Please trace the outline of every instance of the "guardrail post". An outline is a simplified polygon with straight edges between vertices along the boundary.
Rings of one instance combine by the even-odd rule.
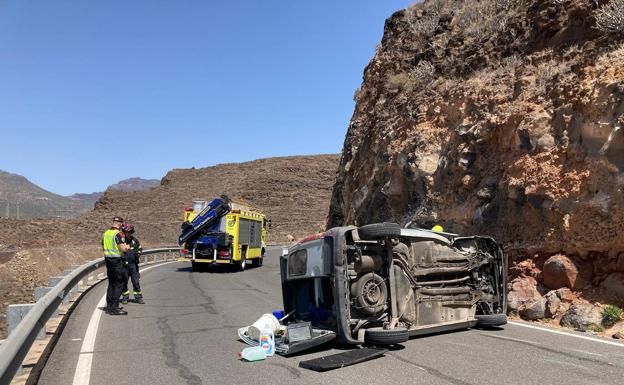
[[[35,287],[34,292],[34,298],[35,302],[37,302],[49,292],[54,288],[50,287]],[[37,337],[37,339],[44,339],[46,335],[46,331],[44,326],[41,331],[39,333]]]
[[[54,288],[52,287],[35,287],[34,292],[34,298],[35,302],[37,302],[50,291]]]
[[[64,277],[60,276],[54,276],[49,278],[49,286],[53,287],[57,285]],[[69,302],[69,295],[66,294],[68,293],[64,293],[62,304],[68,304]]]
[[[66,297],[67,301],[62,303],[69,303],[69,301],[71,301],[75,295],[77,291],[77,287],[75,286],[73,287],[72,287],[66,295],[64,299],[64,301]],[[72,268],[68,269],[65,269],[63,272],[63,276],[67,276],[67,275],[71,274],[74,269]]]
[[[10,335],[12,332],[19,324],[26,315],[35,305],[33,304],[9,304],[6,310],[7,328],[7,335]],[[21,364],[14,375],[15,376],[21,375],[22,371]],[[37,339],[41,338],[41,331],[40,329]]]
[[[154,254],[153,257],[153,263],[155,263],[157,258],[157,254]]]
[[[146,255],[142,256],[144,257],[144,264],[147,264],[148,260],[148,256]]]
[[[10,335],[17,326],[34,305],[35,304],[9,304],[6,311],[7,327],[7,335]]]

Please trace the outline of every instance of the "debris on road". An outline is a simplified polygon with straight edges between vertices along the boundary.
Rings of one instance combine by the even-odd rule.
[[[264,348],[260,346],[253,347],[249,347],[242,350],[239,354],[239,359],[250,362],[256,361],[265,360],[267,356]]]
[[[381,357],[388,351],[388,349],[369,347],[351,350],[346,352],[325,356],[310,360],[300,362],[299,366],[303,368],[321,372],[349,366]]]

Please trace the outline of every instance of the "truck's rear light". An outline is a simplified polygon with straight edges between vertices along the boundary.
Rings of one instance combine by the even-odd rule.
[[[185,249],[181,249],[180,252],[180,254],[186,255],[190,252],[189,251]]]
[[[221,250],[223,251],[219,251],[218,254],[220,256],[228,256],[230,255],[229,251],[225,250]]]

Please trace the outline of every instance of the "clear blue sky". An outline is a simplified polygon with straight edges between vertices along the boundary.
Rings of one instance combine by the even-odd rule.
[[[227,162],[237,162],[275,156],[340,152],[354,104],[352,95],[361,82],[363,71],[381,38],[385,19],[392,13],[411,4],[414,0],[325,0],[307,1],[285,0],[131,0],[1,0],[0,5],[0,169],[23,175],[38,185],[58,194],[99,191],[127,177],[160,178],[171,168],[204,167]]]

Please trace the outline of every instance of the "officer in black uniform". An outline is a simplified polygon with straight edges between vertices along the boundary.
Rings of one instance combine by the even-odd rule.
[[[135,302],[141,304],[145,304],[140,286],[139,260],[142,252],[142,248],[138,239],[134,235],[134,229],[133,225],[125,223],[121,228],[125,236],[125,242],[128,246],[128,251],[124,254],[126,261],[126,273],[124,279],[124,286],[122,292],[122,303],[128,304],[130,292],[128,286],[128,277],[131,280],[133,288],[133,294]]]
[[[107,305],[106,310],[107,314],[114,315],[127,315],[126,311],[119,307],[119,299],[122,291],[123,283],[124,269],[123,254],[128,251],[128,246],[125,242],[125,237],[121,229],[123,223],[123,219],[119,217],[114,217],[112,227],[105,232],[102,237],[102,245],[108,280],[108,286],[106,299]]]

